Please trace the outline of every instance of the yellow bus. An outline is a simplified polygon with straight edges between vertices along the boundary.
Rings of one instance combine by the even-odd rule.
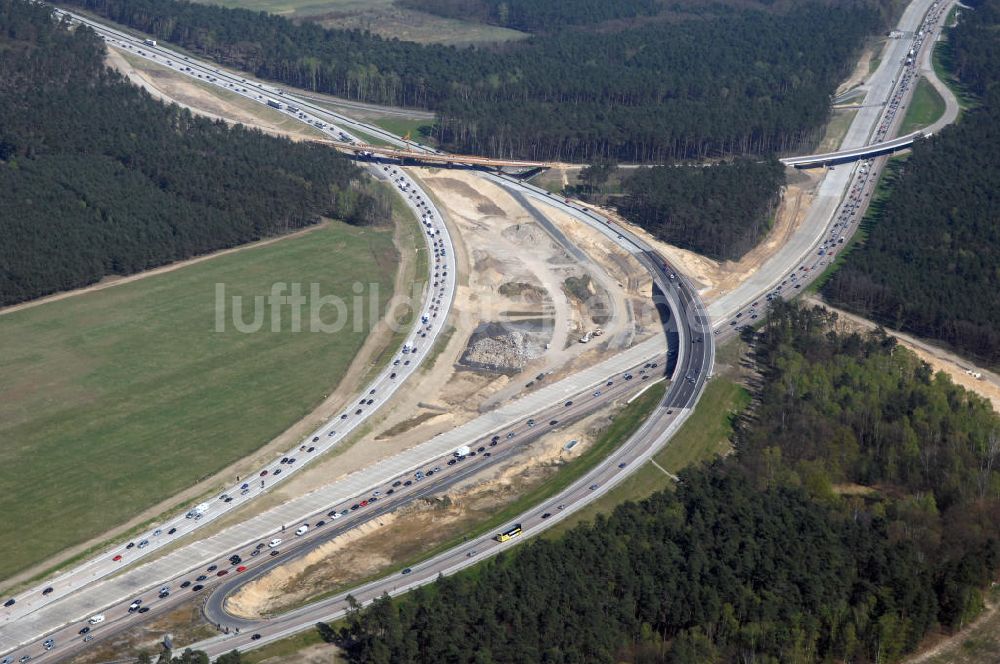
[[[521,534],[522,530],[521,524],[515,524],[514,526],[507,530],[497,535],[494,539],[499,542],[504,542],[509,540]]]

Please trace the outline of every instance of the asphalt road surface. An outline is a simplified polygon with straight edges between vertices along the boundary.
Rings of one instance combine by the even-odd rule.
[[[682,277],[664,264],[658,256],[636,243],[626,229],[616,228],[592,212],[580,209],[522,183],[515,181],[506,184],[535,196],[547,204],[565,208],[575,217],[600,228],[636,254],[656,275],[675,314],[673,318],[683,323],[677,327],[678,353],[678,366],[663,406],[643,426],[641,430],[599,467],[547,504],[522,516],[523,538],[558,520],[606,491],[663,445],[693,406],[711,369],[714,350],[707,317],[694,292]],[[873,183],[874,163],[869,163],[862,174],[863,165],[852,170],[840,169],[849,176],[843,179],[827,177],[820,194],[836,199],[833,205],[826,208],[828,222],[811,231],[816,236],[810,247],[809,233],[803,233],[805,250],[796,255],[794,250],[780,260],[770,261],[769,282],[746,285],[730,294],[729,302],[715,304],[710,312],[718,314],[716,322],[720,336],[738,327],[744,314],[751,321],[761,305],[752,304],[779,287],[782,294],[794,294],[795,287],[815,276],[815,270],[825,261],[821,258],[814,262],[814,269],[799,264],[801,258],[811,253],[823,240],[823,234],[838,232],[846,234],[854,230],[852,225],[837,225],[838,211],[842,214],[862,209],[866,202],[865,188]],[[406,575],[394,575],[352,591],[355,597],[366,599],[388,592],[397,593],[435,578],[439,572],[450,573],[516,542],[519,538],[500,544],[485,537],[470,544],[479,547],[472,556],[467,544],[457,550],[446,552],[414,568]],[[251,628],[259,627],[260,639],[252,642],[244,629],[240,635],[231,634],[199,645],[216,654],[237,647],[243,649],[268,642],[309,625],[321,618],[330,620],[339,610],[336,597],[263,624],[247,624]],[[929,2],[917,0],[906,10],[900,24],[901,29],[915,18],[917,26]],[[865,122],[858,122],[866,108],[859,112],[844,143],[846,147],[863,132]],[[439,486],[432,486],[430,482],[422,485],[420,491],[437,491],[460,478],[442,472]],[[891,53],[870,82],[869,96],[876,93],[879,85],[885,85],[884,76],[878,76],[891,60]],[[653,357],[656,350],[651,343],[633,346],[631,360],[646,355]],[[58,646],[66,642],[58,640],[52,652],[35,653],[44,657],[66,656],[69,652]],[[117,620],[123,625],[144,617],[137,612],[129,614],[126,607],[124,616]],[[222,604],[215,598],[225,595],[224,590],[213,594],[208,611]],[[64,628],[71,641],[79,624]],[[898,88],[894,79],[888,85],[891,95]],[[815,205],[809,216],[823,217]],[[869,124],[884,120],[884,114],[878,114]],[[337,528],[348,528],[350,509],[343,525]],[[105,626],[111,629],[116,623],[109,618]],[[242,580],[252,569],[248,566],[248,570],[239,574]],[[456,474],[464,471],[472,465],[462,465]],[[592,397],[592,406],[602,397]],[[879,111],[878,105],[871,105],[873,111]],[[661,339],[658,352],[664,352]],[[387,502],[377,508],[388,509]],[[872,135],[870,127],[865,141]],[[813,272],[800,277],[800,272]],[[724,322],[735,323],[726,328]],[[890,119],[890,125],[899,120]],[[855,191],[859,184],[862,190]],[[612,398],[613,393],[604,398]]]

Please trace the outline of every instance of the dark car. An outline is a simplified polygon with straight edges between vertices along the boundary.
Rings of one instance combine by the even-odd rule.
[[[191,587],[192,591],[196,592],[201,590],[205,587],[201,584],[197,584]]]
[[[224,576],[228,574],[228,570],[220,570],[217,572],[217,576],[220,577]]]
[[[175,533],[177,529],[176,528],[172,528],[168,530],[167,534],[170,535],[174,534]]]
[[[206,570],[208,572],[212,572],[218,569],[218,566],[213,564],[214,565],[210,565]]]
[[[180,584],[181,589],[182,588],[186,588],[191,586],[191,581],[185,581]]]
[[[141,614],[145,613],[149,611],[149,607],[144,606],[144,607],[139,608],[137,612],[140,614]]]
[[[412,569],[408,567],[406,568],[404,568],[401,573],[405,575],[411,573],[412,571]]]
[[[207,575],[199,575],[195,580],[199,582],[204,581],[208,578]]]
[[[43,595],[47,595],[53,592],[55,588],[51,587],[46,587],[42,592]]]
[[[261,639],[261,634],[257,633],[256,633],[251,636],[251,640],[255,641]]]
[[[84,626],[84,627],[80,629],[78,633],[81,635],[89,633],[91,629],[89,626]]]
[[[16,603],[15,599],[11,598],[4,602],[4,607],[8,607],[12,606]]]
[[[276,549],[275,549],[270,552],[270,556],[275,556],[279,555],[280,551]]]
[[[558,420],[554,419],[552,420],[550,420],[549,425],[551,426],[555,426],[558,422]]]
[[[311,446],[306,449],[307,454],[308,453],[312,453],[315,449],[315,447]]]

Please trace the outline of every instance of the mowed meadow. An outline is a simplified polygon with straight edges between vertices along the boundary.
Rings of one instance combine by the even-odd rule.
[[[225,283],[227,295],[244,295],[245,321],[253,320],[249,304],[255,295],[267,295],[275,282],[319,284],[321,295],[338,294],[350,304],[355,282],[378,285],[381,306],[390,298],[399,261],[390,229],[358,228],[334,222],[299,236],[221,256],[136,281],[0,315],[0,518],[0,580],[105,532],[258,449],[309,412],[337,385],[376,321],[370,316],[356,327],[350,305],[347,324],[338,333],[291,332],[291,317],[286,306],[280,331],[271,332],[269,308],[262,331],[249,334],[235,331],[229,306],[225,332],[216,332],[215,284]],[[333,308],[326,307],[324,319],[330,321]]]

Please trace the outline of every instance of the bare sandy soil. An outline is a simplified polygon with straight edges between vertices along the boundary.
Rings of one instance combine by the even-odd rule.
[[[298,140],[324,138],[325,135],[276,111],[209,84],[200,84],[190,77],[135,56],[129,56],[109,47],[106,61],[108,65],[118,70],[132,82],[146,90],[155,98],[187,108],[203,116],[260,129],[265,132]]]
[[[616,318],[607,324],[608,334],[586,345],[575,341],[585,327],[586,307],[567,296],[560,284],[567,274],[582,275],[585,271],[553,247],[553,241],[534,221],[529,213],[499,187],[462,171],[425,169],[409,171],[421,180],[444,213],[455,243],[458,287],[449,323],[454,330],[430,367],[418,375],[419,389],[402,390],[359,434],[282,486],[200,531],[208,535],[367,466],[376,461],[409,448],[473,418],[508,397],[527,391],[526,383],[544,367],[553,372],[550,380],[604,358],[610,352],[607,341],[618,337],[616,330],[638,342],[659,329],[655,314],[625,303],[648,299],[650,285],[640,265],[605,238],[566,219],[555,221],[592,255],[597,255],[598,264],[589,272],[597,291],[608,285],[607,297],[615,303]],[[559,341],[515,376],[473,370],[457,366],[471,336],[481,321],[502,319],[511,312],[527,312],[554,320],[553,338],[564,320],[565,327]],[[323,419],[335,416],[348,388],[332,396],[306,420],[240,468],[247,469],[308,432]],[[359,373],[371,364],[357,359],[341,385],[357,386]],[[501,296],[500,286],[511,283],[528,284],[524,295]]]
[[[213,636],[217,633],[214,627],[206,622],[201,611],[201,602],[191,601],[161,616],[141,624],[134,629],[120,633],[86,651],[72,660],[73,664],[107,664],[111,662],[135,661],[125,658],[142,650],[150,653],[155,661],[162,649],[162,640],[166,634],[170,634],[176,644],[192,643]]]
[[[948,375],[954,383],[985,398],[991,402],[994,409],[1000,412],[1000,377],[988,370],[977,367],[963,358],[923,340],[897,331],[886,328],[886,332],[895,337],[901,345],[912,351],[922,360],[930,365],[935,372],[942,371]],[[818,297],[812,297],[805,300],[812,304],[819,304],[837,313],[846,330],[871,330],[877,327],[875,323],[861,317],[831,306]],[[978,372],[982,374],[981,380],[969,375],[968,371]]]
[[[333,591],[406,563],[427,549],[455,538],[494,514],[521,494],[541,484],[569,460],[576,457],[591,444],[610,417],[609,408],[567,428],[531,443],[513,458],[487,469],[443,494],[414,503],[318,547],[301,559],[290,563],[249,584],[227,600],[226,609],[237,615],[251,617],[280,613],[320,594]],[[570,451],[564,449],[565,443],[574,439],[579,441]]]
[[[794,171],[789,168],[788,183],[782,193],[782,199],[776,212],[772,228],[761,242],[738,261],[717,261],[688,250],[680,248],[657,239],[640,227],[631,223],[612,210],[590,206],[626,227],[659,251],[693,281],[702,298],[708,303],[733,290],[750,277],[786,243],[799,227],[804,219],[814,197],[819,175],[811,171]]]
[[[905,664],[997,664],[1000,660],[1000,605],[997,601],[997,588],[995,584],[993,588],[987,595],[984,611],[971,623],[957,633],[932,635],[924,640],[918,653],[905,660]]]
[[[868,78],[870,74],[869,70],[871,61],[876,51],[880,51],[884,44],[880,41],[878,44],[865,48],[856,66],[848,78],[840,84],[834,94],[834,98],[854,88],[863,84]]]

